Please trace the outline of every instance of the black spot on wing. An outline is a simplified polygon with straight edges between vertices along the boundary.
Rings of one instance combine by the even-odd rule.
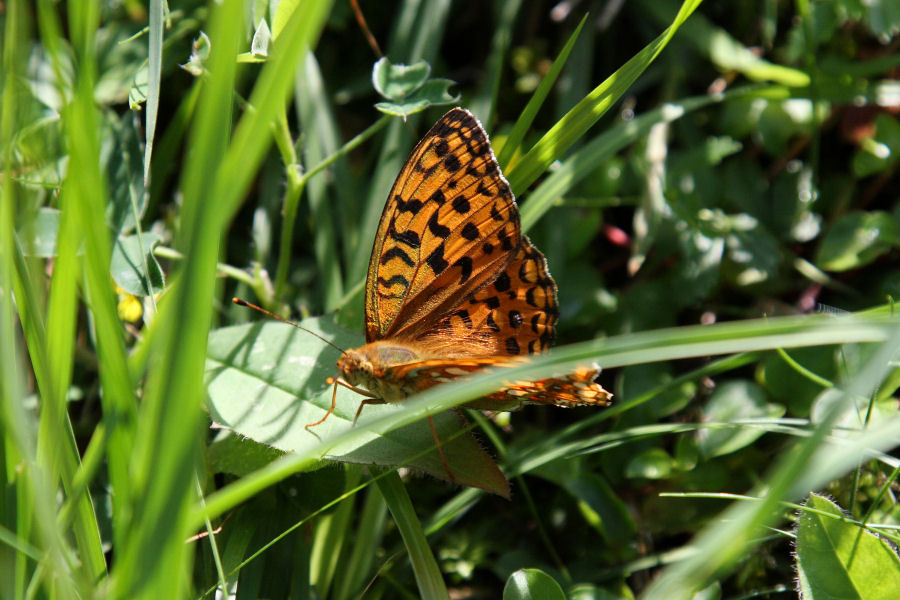
[[[445,194],[439,189],[433,192],[429,198],[429,201],[435,202],[439,205],[443,205],[446,201]]]
[[[491,243],[487,242],[485,242],[482,247],[483,252],[488,255],[492,254],[495,248]]]
[[[421,241],[418,235],[415,231],[409,230],[399,233],[396,230],[395,223],[393,218],[388,229],[388,234],[390,238],[398,242],[404,243],[406,245],[411,248],[420,248]]]
[[[450,264],[444,259],[444,244],[443,242],[427,257],[426,262],[432,269],[436,276],[443,272]]]
[[[416,264],[402,248],[395,246],[383,254],[380,260],[380,264],[384,265],[394,258],[398,258],[408,266],[412,268]]]
[[[405,276],[397,274],[386,280],[382,277],[378,277],[377,282],[381,285],[388,288],[398,284],[402,285],[405,289],[410,284]]]
[[[518,343],[515,337],[508,337],[505,342],[507,353],[511,355],[518,355],[521,351]]]
[[[507,233],[503,228],[498,232],[498,236],[501,246],[504,251],[511,251],[514,246],[512,241]]]
[[[477,193],[486,197],[491,197],[495,195],[489,188],[485,186],[483,181],[479,181],[478,186],[476,191]]]
[[[434,149],[437,156],[442,158],[447,155],[450,151],[450,147],[446,140],[441,139],[435,144]]]
[[[508,316],[510,325],[514,328],[519,328],[523,322],[523,318],[520,312],[516,310],[510,310]]]
[[[448,154],[444,159],[444,164],[448,171],[452,172],[456,172],[460,170],[462,166],[458,158],[452,154]]]
[[[471,276],[473,267],[473,261],[471,257],[465,256],[454,262],[453,266],[461,268],[461,278],[459,283],[463,284],[467,282]]]
[[[450,229],[438,222],[438,211],[434,211],[428,221],[428,230],[434,235],[442,239],[446,239],[450,234]]]
[[[471,210],[471,206],[467,198],[462,195],[460,195],[453,199],[452,205],[453,209],[457,212],[461,214],[466,214]]]
[[[414,215],[418,213],[425,204],[421,201],[416,199],[412,199],[408,201],[404,201],[399,195],[394,198],[397,206],[397,210],[402,213],[404,212],[408,212]]]
[[[494,282],[494,288],[499,292],[503,292],[509,290],[511,283],[509,277],[504,271]]]
[[[464,225],[462,229],[461,234],[466,240],[471,241],[478,239],[479,235],[479,231],[477,227],[473,224],[469,222]]]

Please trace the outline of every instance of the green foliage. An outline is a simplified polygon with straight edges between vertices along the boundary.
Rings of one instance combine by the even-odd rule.
[[[797,525],[796,562],[800,590],[804,598],[834,598],[887,599],[895,596],[900,586],[900,560],[895,549],[884,539],[862,527],[859,523],[850,522],[838,506],[823,496],[812,494],[808,499]]]
[[[587,16],[578,3],[403,1],[362,14],[385,55],[377,60],[350,2],[260,2],[64,4],[5,2],[0,111],[0,438],[0,596],[14,598],[384,597],[641,598],[767,597],[799,585],[805,597],[888,598],[900,585],[896,499],[900,330],[892,303],[900,292],[900,222],[895,44],[900,15],[896,2],[706,3],[644,0],[604,6]],[[338,351],[309,331],[344,349],[361,345],[363,279],[385,197],[408,152],[450,102],[471,108],[485,124],[518,199],[523,228],[546,256],[560,293],[559,347],[527,364],[434,388],[396,405],[367,405],[354,425],[361,396],[338,386],[334,413],[313,428],[331,406]],[[597,362],[615,401],[609,409],[536,407],[492,415],[449,411],[516,380],[551,377]],[[282,315],[300,315],[307,332],[257,317],[228,301],[236,294]]]

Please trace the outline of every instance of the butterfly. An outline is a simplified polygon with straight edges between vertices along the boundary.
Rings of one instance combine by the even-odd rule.
[[[415,147],[393,184],[377,229],[365,285],[365,346],[344,351],[337,364],[343,379],[339,383],[366,396],[356,413],[357,418],[365,405],[398,402],[425,389],[490,368],[521,365],[528,355],[546,351],[554,338],[558,317],[557,288],[541,252],[522,234],[517,205],[498,164],[485,131],[478,119],[465,109],[455,108],[444,115]],[[508,381],[501,390],[465,405],[475,408],[501,410],[527,403],[552,404],[561,406],[608,405],[612,395],[595,382],[598,368],[581,368],[563,377],[531,381]],[[332,405],[322,419],[306,428],[322,423],[336,408],[333,394]]]

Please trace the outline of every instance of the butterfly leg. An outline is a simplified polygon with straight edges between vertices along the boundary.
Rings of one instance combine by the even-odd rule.
[[[385,401],[375,397],[370,396],[360,402],[360,404],[353,420],[353,425],[355,425],[365,405],[380,404],[384,404]]]
[[[331,403],[330,407],[324,416],[319,420],[315,422],[305,425],[305,429],[309,429],[313,427],[317,426],[324,422],[334,411],[336,407],[336,397],[338,381],[337,379],[332,379],[333,387],[333,391]]]
[[[366,404],[383,403],[383,401],[372,401],[376,400],[370,392],[354,386],[339,379],[329,377],[326,383],[333,384],[333,389],[332,398],[330,407],[324,416],[318,421],[305,425],[305,429],[309,429],[319,425],[325,421],[334,411],[336,407],[336,396],[338,384],[355,392],[368,397],[367,400],[363,401],[354,419],[353,423],[355,424],[356,420],[359,416],[362,406]]]

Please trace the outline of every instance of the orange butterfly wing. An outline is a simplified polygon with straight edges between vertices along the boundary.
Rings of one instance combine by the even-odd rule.
[[[522,363],[514,357],[546,351],[553,340],[558,316],[557,289],[543,256],[521,232],[518,210],[508,184],[501,173],[482,125],[467,110],[456,108],[444,115],[416,146],[393,185],[378,227],[367,276],[365,306],[367,346],[346,353],[338,365],[348,380],[395,398],[494,366],[513,366]],[[594,382],[597,369],[580,369],[568,376],[532,382],[517,381],[468,406],[497,409],[523,402],[569,405],[608,405],[610,394]],[[418,356],[412,360],[400,356]]]
[[[462,109],[453,109],[441,118],[416,147],[394,183],[379,225],[367,275],[365,309],[367,343],[384,339],[415,339],[436,326],[436,321],[464,302],[466,298],[497,277],[519,245],[521,236],[517,208],[508,184],[501,173],[484,130],[474,116]]]

